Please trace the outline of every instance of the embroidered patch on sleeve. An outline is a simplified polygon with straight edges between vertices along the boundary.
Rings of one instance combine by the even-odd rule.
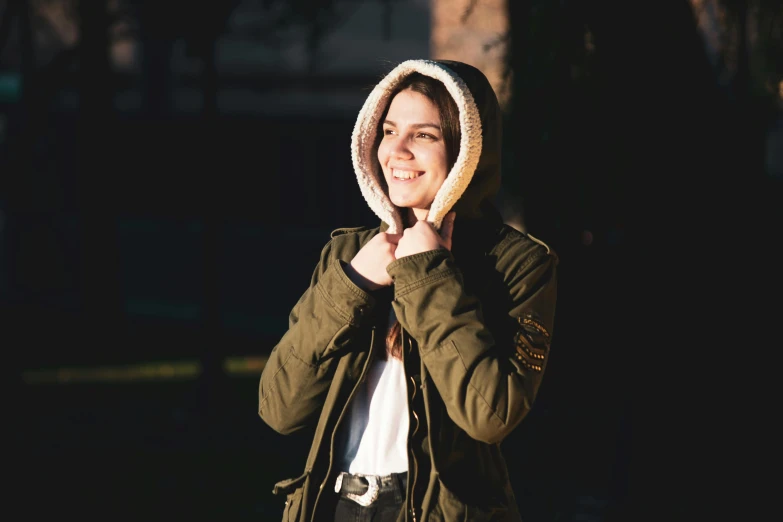
[[[516,348],[515,357],[525,368],[538,372],[542,371],[543,364],[550,345],[550,334],[539,319],[532,314],[529,313],[517,318],[519,325],[515,338],[515,344]]]

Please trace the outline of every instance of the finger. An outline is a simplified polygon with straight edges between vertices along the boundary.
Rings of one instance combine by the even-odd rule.
[[[433,234],[437,235],[438,231],[435,226],[434,223],[425,219],[417,221],[415,225],[410,229],[427,234]]]
[[[446,215],[443,221],[440,233],[441,238],[445,241],[451,241],[456,215],[456,213],[452,211]]]

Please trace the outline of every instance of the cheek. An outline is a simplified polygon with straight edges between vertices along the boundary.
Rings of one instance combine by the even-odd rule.
[[[381,165],[382,166],[386,165],[385,164],[385,159],[388,157],[387,148],[384,143],[384,141],[381,141],[378,147],[377,152],[377,158]]]
[[[426,161],[429,169],[434,173],[436,173],[438,178],[447,176],[447,167],[445,153],[442,154],[440,150],[429,150],[426,154]]]
[[[449,172],[448,163],[445,151],[445,148],[439,158],[440,166],[444,180],[446,178]]]

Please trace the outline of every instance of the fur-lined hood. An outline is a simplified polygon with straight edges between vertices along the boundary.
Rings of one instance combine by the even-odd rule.
[[[360,112],[352,136],[352,160],[361,190],[370,207],[388,227],[388,233],[401,233],[403,229],[403,213],[390,200],[374,148],[379,121],[390,101],[390,95],[404,78],[414,72],[437,79],[443,83],[455,101],[458,108],[461,133],[459,152],[455,163],[432,203],[427,219],[438,230],[448,211],[454,210],[459,220],[481,217],[486,204],[491,202],[500,187],[501,113],[495,93],[483,73],[468,64],[452,61],[408,60],[398,65],[372,90]]]

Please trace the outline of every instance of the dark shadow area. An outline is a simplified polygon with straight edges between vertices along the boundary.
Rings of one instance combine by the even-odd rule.
[[[382,68],[318,74],[317,61],[294,73],[282,67],[219,74],[218,57],[229,62],[253,46],[217,51],[238,1],[182,22],[177,1],[157,12],[154,2],[65,2],[79,11],[78,42],[45,61],[33,36],[40,26],[40,2],[13,0],[0,4],[0,346],[6,356],[15,498],[27,519],[76,515],[83,520],[118,519],[279,520],[284,500],[272,496],[273,483],[300,474],[309,448],[309,432],[284,437],[274,432],[256,416],[258,372],[241,374],[226,371],[226,359],[266,356],[286,329],[288,313],[304,289],[332,228],[377,224],[355,181],[350,157],[350,134],[363,98]],[[510,2],[508,65],[514,76],[513,98],[505,122],[504,192],[523,207],[528,232],[548,242],[560,256],[557,322],[548,369],[535,409],[503,445],[524,519],[527,521],[699,520],[692,514],[725,509],[741,497],[737,491],[749,483],[737,470],[759,446],[746,443],[766,391],[754,393],[773,366],[748,354],[773,351],[779,340],[766,331],[775,323],[781,218],[780,164],[770,164],[771,149],[781,149],[781,67],[759,66],[760,57],[780,57],[780,16],[771,2],[717,2],[737,28],[749,19],[763,20],[755,40],[742,33],[731,45],[740,46],[731,81],[721,80],[700,32],[694,2]],[[195,376],[163,381],[37,383],[33,371],[191,360],[199,370]],[[304,25],[304,57],[314,57],[339,2],[256,2],[259,13],[278,12],[280,25]],[[106,27],[133,26],[142,45],[137,72],[118,71]],[[172,58],[181,44],[197,65],[175,83]],[[268,96],[243,112],[224,109],[245,91]],[[282,96],[305,92],[298,106]],[[735,42],[755,41],[754,52]]]

